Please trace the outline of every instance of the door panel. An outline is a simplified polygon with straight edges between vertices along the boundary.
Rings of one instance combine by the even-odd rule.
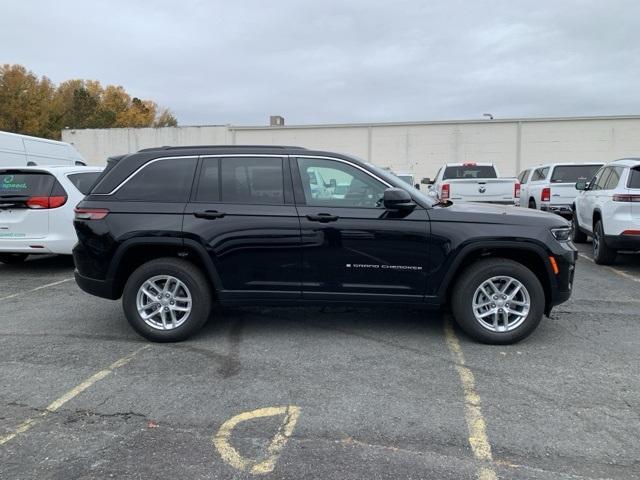
[[[360,167],[343,160],[323,158],[300,158],[291,162],[295,193],[302,235],[302,278],[303,298],[316,299],[334,299],[342,296],[345,300],[422,301],[425,290],[429,251],[429,219],[426,211],[420,207],[402,212],[386,210],[382,205],[382,196],[388,185]]]
[[[184,236],[203,244],[216,268],[222,283],[223,295],[248,295],[258,298],[291,297],[298,298],[301,294],[300,265],[300,226],[296,209],[294,205],[287,159],[283,157],[262,157],[246,156],[208,157],[201,160],[195,192],[185,212],[183,227]]]

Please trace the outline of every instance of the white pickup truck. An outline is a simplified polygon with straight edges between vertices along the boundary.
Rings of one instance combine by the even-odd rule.
[[[520,184],[516,178],[500,178],[494,164],[490,163],[449,163],[441,167],[433,181],[427,178],[423,179],[422,183],[431,185],[430,189],[439,199],[463,202],[480,202],[513,205],[520,194]]]
[[[521,184],[521,192],[520,207],[536,209],[555,213],[570,218],[573,213],[572,206],[578,193],[575,187],[577,182],[589,182],[604,163],[555,163],[536,166],[523,171],[517,176]]]

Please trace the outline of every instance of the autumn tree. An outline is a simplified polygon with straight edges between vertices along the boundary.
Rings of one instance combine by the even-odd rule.
[[[103,87],[98,81],[75,79],[65,81],[56,86],[46,77],[39,78],[21,65],[0,65],[0,130],[58,139],[62,129],[144,127],[177,126],[177,120],[168,109],[160,109],[155,102],[130,96],[123,87],[110,85]]]

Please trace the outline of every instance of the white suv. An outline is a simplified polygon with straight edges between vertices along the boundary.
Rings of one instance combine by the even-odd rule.
[[[565,217],[571,217],[573,213],[572,206],[578,193],[575,186],[581,180],[587,182],[604,163],[553,163],[530,168],[521,172],[518,176],[521,186],[520,207],[536,209],[556,213]]]
[[[77,238],[73,225],[74,208],[84,197],[102,171],[101,167],[69,166],[45,166],[41,167],[10,167],[0,168],[0,262],[9,263],[23,262],[29,254],[53,253],[58,254],[70,254]]]
[[[640,251],[640,159],[619,159],[606,165],[599,170],[590,182],[578,182],[575,187],[581,191],[575,200],[573,222],[573,242],[578,243],[585,242],[588,235],[593,237],[593,252],[596,263],[609,264],[613,262],[618,250]]]

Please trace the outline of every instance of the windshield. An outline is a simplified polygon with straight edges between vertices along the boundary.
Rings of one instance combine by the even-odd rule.
[[[464,179],[487,178],[498,178],[494,167],[490,165],[486,166],[470,165],[464,165],[460,166],[447,166],[443,175],[443,180],[452,179]]]
[[[583,181],[590,180],[602,165],[598,164],[599,165],[572,165],[556,166],[551,177],[551,183],[575,183],[579,181]]]

